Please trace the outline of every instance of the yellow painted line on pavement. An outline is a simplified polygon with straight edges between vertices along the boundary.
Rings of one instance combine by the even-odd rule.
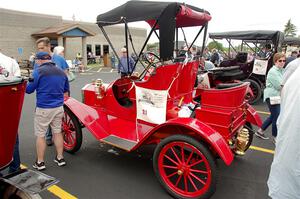
[[[76,199],[78,198],[74,196],[65,191],[56,185],[54,185],[50,187],[49,186],[48,191],[52,193],[58,197],[64,199]]]
[[[50,192],[59,198],[64,199],[77,199],[77,197],[76,197],[62,189],[58,186],[57,185],[53,185],[47,189]],[[19,166],[23,169],[28,168],[24,165],[22,164]]]
[[[258,113],[265,114],[266,115],[270,115],[270,112],[259,111],[255,111]]]
[[[259,151],[267,153],[274,154],[274,150],[272,150],[260,147],[254,146],[250,146],[250,149]]]

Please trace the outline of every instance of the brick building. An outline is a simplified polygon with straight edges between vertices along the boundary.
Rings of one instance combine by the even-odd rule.
[[[32,52],[36,52],[35,41],[41,37],[48,36],[51,40],[52,46],[61,45],[65,47],[65,58],[71,60],[75,58],[77,53],[81,53],[86,60],[87,53],[92,52],[97,57],[104,56],[112,53],[112,50],[108,44],[99,28],[96,24],[92,23],[73,21],[63,20],[61,16],[57,16],[33,13],[10,10],[0,8],[0,48],[4,54],[14,57],[19,61],[28,59],[31,53]],[[105,27],[107,33],[117,51],[125,45],[124,26],[116,25],[117,26]],[[131,28],[131,32],[136,50],[139,51],[146,38],[147,30],[140,28]]]

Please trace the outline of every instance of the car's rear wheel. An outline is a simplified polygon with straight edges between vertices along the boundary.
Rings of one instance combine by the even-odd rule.
[[[175,198],[184,199],[201,199],[208,198],[215,192],[217,177],[217,169],[214,157],[205,145],[191,137],[180,135],[173,135],[163,140],[159,143],[154,152],[153,163],[154,170],[160,182],[167,192]]]
[[[82,131],[81,126],[76,116],[72,113],[68,107],[64,106],[64,116],[62,122],[62,129],[64,140],[64,150],[70,153],[74,153],[78,151],[80,149],[82,142]]]

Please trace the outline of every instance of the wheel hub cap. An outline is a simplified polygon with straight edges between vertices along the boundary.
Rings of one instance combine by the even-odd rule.
[[[179,176],[183,174],[185,172],[181,170],[178,170],[177,173]]]

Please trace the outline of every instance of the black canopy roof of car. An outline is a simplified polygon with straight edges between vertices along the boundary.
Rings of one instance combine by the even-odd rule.
[[[160,57],[163,60],[169,60],[173,55],[175,32],[176,27],[181,27],[202,26],[206,25],[211,18],[210,13],[202,9],[189,5],[183,3],[171,2],[143,1],[128,1],[128,2],[120,6],[105,13],[101,14],[97,16],[97,23],[100,28],[105,26],[123,23],[140,21],[144,21],[148,22],[150,26],[154,29],[159,29],[159,33]]]
[[[281,44],[283,40],[284,36],[284,34],[283,33],[279,31],[265,30],[252,30],[250,31],[233,31],[225,32],[213,33],[209,33],[209,38],[214,39],[227,39],[242,40],[250,42],[258,42],[262,41],[263,42],[267,40],[270,40],[275,45]]]
[[[121,17],[125,17],[127,22],[146,21],[157,19],[161,17],[163,13],[167,13],[171,14],[175,17],[180,10],[182,6],[190,8],[193,12],[204,13],[210,15],[208,11],[197,7],[182,3],[174,2],[169,2],[147,1],[129,1],[124,4],[105,13],[101,14],[97,16],[97,24],[103,26],[114,24],[117,24],[114,22],[125,23],[119,19],[121,19]],[[206,23],[210,18],[207,21],[207,18],[197,16],[197,14],[192,16],[189,12],[185,15],[189,17],[183,22],[182,21],[180,26],[177,23],[177,27],[196,26],[194,24],[190,24],[192,19],[197,17],[198,25],[202,25]]]
[[[300,46],[300,38],[298,37],[285,37],[283,43],[285,45],[296,45]]]

